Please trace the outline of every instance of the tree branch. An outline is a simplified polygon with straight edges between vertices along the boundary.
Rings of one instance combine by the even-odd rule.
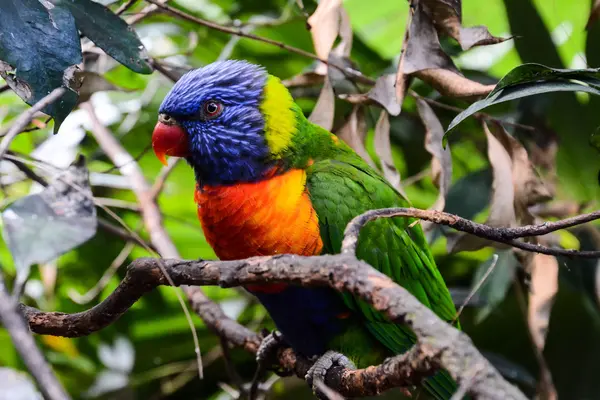
[[[390,208],[384,209],[372,210],[354,218],[348,225],[345,231],[345,236],[342,246],[342,254],[355,254],[360,229],[368,222],[379,218],[400,217],[410,217],[430,221],[439,225],[448,226],[460,231],[497,242],[504,243],[524,250],[557,256],[579,257],[586,258],[600,258],[600,251],[582,251],[547,247],[535,244],[522,242],[515,239],[526,237],[541,236],[559,230],[583,224],[592,221],[600,219],[600,211],[585,214],[553,222],[547,222],[537,225],[528,225],[514,228],[504,227],[493,227],[479,223],[451,214],[434,210],[425,210],[413,208]]]
[[[12,141],[31,121],[36,113],[59,99],[64,94],[67,89],[63,87],[55,89],[32,106],[19,115],[6,133],[6,134],[0,136],[4,137],[0,143],[0,159],[2,159],[9,146]]]
[[[38,384],[38,386],[46,399],[53,400],[68,400],[70,398],[54,374],[35,342],[28,328],[26,323],[18,311],[16,303],[7,292],[5,288],[2,276],[0,271],[0,321],[8,332],[15,348],[20,355],[27,368]]]
[[[347,396],[371,395],[396,386],[416,383],[439,368],[445,368],[460,383],[465,383],[469,394],[486,398],[524,398],[520,392],[506,383],[484,358],[476,350],[467,336],[439,319],[435,314],[390,279],[356,258],[354,254],[360,229],[368,222],[377,218],[401,216],[424,219],[482,237],[516,246],[523,244],[517,238],[545,234],[600,218],[600,211],[555,222],[512,228],[495,228],[473,222],[454,215],[436,211],[407,208],[395,208],[370,211],[353,219],[347,227],[340,255],[304,257],[289,255],[253,258],[237,261],[196,261],[137,259],[130,265],[126,276],[114,292],[105,300],[89,310],[75,314],[52,312],[45,313],[27,306],[21,306],[33,332],[72,337],[83,336],[101,329],[115,321],[143,295],[158,285],[169,285],[167,278],[160,270],[161,266],[166,269],[174,285],[217,285],[228,287],[262,283],[285,282],[304,286],[327,285],[339,291],[348,291],[368,302],[394,322],[407,324],[418,336],[418,344],[411,352],[391,359],[379,366],[356,371],[342,370],[335,374],[329,374],[327,382],[337,391]],[[186,292],[195,310],[213,331],[234,345],[255,353],[261,341],[256,334],[225,316],[221,308],[199,292]],[[278,359],[281,366],[303,377],[310,366],[309,362],[287,349],[279,352]],[[573,252],[572,255],[588,255],[593,252]],[[542,248],[546,251],[555,251],[559,249]]]
[[[370,303],[394,322],[407,324],[419,338],[419,347],[408,356],[401,356],[379,366],[357,371],[340,371],[339,376],[327,380],[339,383],[332,388],[346,396],[374,394],[399,384],[412,384],[433,372],[434,368],[445,368],[459,383],[466,379],[466,372],[481,368],[469,389],[469,394],[485,399],[524,399],[523,395],[515,388],[508,384],[483,356],[476,350],[468,336],[444,322],[403,288],[394,283],[391,279],[350,254],[305,257],[290,255],[254,258],[238,261],[186,261],[167,259],[162,261],[175,285],[217,285],[228,287],[262,283],[284,282],[306,286],[329,286],[339,291],[347,291]],[[22,310],[29,322],[31,330],[38,333],[72,337],[87,335],[108,325],[119,317],[143,295],[158,285],[169,285],[159,267],[161,260],[142,258],[136,260],[129,266],[126,277],[109,297],[88,311],[75,314],[44,312],[22,305]],[[234,322],[220,319],[222,311],[217,307],[206,322],[209,326],[214,323],[213,329],[223,335],[233,344],[255,352],[259,342],[257,336]],[[308,369],[306,361],[298,363],[298,359],[289,349],[278,354],[281,363],[301,376]],[[412,370],[413,365],[418,366],[416,375],[410,372],[410,380],[399,372]],[[203,303],[199,308],[208,316],[207,308]],[[400,374],[387,377],[390,371]]]
[[[375,85],[375,80],[364,75],[359,71],[332,63],[327,60],[323,59],[312,53],[286,44],[282,42],[277,41],[250,33],[246,32],[241,28],[234,28],[225,26],[209,21],[201,19],[170,6],[163,3],[158,0],[146,0],[146,1],[171,14],[177,17],[202,26],[222,32],[258,41],[276,46],[282,49],[323,63],[333,67],[339,70],[346,75],[361,83],[371,85]]]

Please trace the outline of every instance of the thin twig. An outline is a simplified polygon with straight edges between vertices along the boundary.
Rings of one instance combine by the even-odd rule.
[[[150,197],[155,201],[158,197],[162,191],[166,182],[166,181],[171,173],[175,168],[181,159],[182,158],[176,158],[169,160],[169,164],[161,169],[161,171],[157,177],[151,189]]]
[[[454,324],[458,319],[462,313],[467,304],[469,304],[471,300],[487,279],[496,266],[499,258],[497,254],[494,254],[492,262],[484,274],[471,291],[461,305],[451,323]]]
[[[1,271],[0,272],[0,321],[5,329],[7,330],[15,348],[21,357],[29,372],[34,378],[45,398],[51,400],[67,400],[71,399],[54,374],[49,365],[43,356],[28,328],[26,321],[25,322],[18,310],[17,305],[13,300],[6,290]]]
[[[537,128],[533,126],[507,121],[494,117],[489,114],[479,112],[472,115],[474,118],[481,119],[498,123],[498,124],[511,126],[519,129],[532,132],[537,131]],[[431,105],[435,107],[451,111],[458,113],[462,113],[465,109],[446,104],[427,97],[423,97],[413,90],[409,90],[409,94],[417,99],[421,99]]]
[[[86,304],[93,300],[106,286],[110,281],[110,280],[127,259],[131,253],[134,247],[134,242],[127,242],[120,252],[100,279],[96,283],[93,287],[83,294],[79,293],[74,289],[69,290],[68,295],[71,299],[73,301],[78,304]]]
[[[339,70],[346,75],[362,83],[370,85],[374,85],[375,81],[356,70],[331,63],[327,60],[323,59],[312,53],[286,44],[282,42],[277,41],[247,32],[240,28],[234,28],[225,26],[209,21],[201,19],[186,13],[176,8],[163,4],[157,0],[146,0],[146,1],[171,14],[196,24],[201,25],[219,31],[237,36],[254,40],[276,46],[284,50],[318,61],[322,62]]]
[[[128,0],[119,7],[114,13],[117,15],[121,15],[134,5],[137,0]]]
[[[32,106],[20,114],[3,137],[2,141],[0,143],[0,159],[2,159],[9,146],[12,141],[31,121],[36,112],[40,111],[57,100],[65,93],[67,89],[63,87],[55,89]]]
[[[480,224],[453,214],[432,210],[424,210],[413,208],[390,208],[369,211],[353,219],[346,228],[344,240],[342,244],[342,254],[354,254],[358,240],[357,234],[364,225],[373,220],[381,218],[398,217],[406,217],[420,219],[451,227],[457,230],[497,242],[508,244],[514,247],[533,252],[557,256],[579,257],[586,258],[600,258],[600,251],[582,251],[547,247],[537,244],[521,242],[515,239],[526,237],[538,236],[600,219],[600,211],[585,214],[553,222],[547,222],[537,225],[530,225],[512,228],[496,227]]]

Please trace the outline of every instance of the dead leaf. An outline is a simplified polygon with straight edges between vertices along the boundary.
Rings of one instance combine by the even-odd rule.
[[[440,44],[437,31],[430,17],[426,12],[421,2],[417,2],[410,24],[406,46],[406,50],[403,54],[403,63],[402,72],[408,75],[426,69],[434,69],[438,68],[451,70],[458,73],[457,69],[450,57],[443,50]]]
[[[556,257],[543,254],[534,254],[528,267],[531,275],[531,280],[528,309],[528,322],[533,341],[537,348],[541,351],[544,349],[551,311],[558,288],[558,279],[559,267]]]
[[[328,59],[338,34],[342,40],[333,52],[338,56],[343,57],[349,57],[352,46],[352,31],[349,16],[342,6],[342,0],[321,0],[314,13],[308,18],[307,22],[310,28],[316,54],[322,59]],[[321,64],[316,69],[316,73],[323,74],[327,73],[327,65]]]
[[[401,111],[401,106],[403,101],[404,95],[400,97],[397,97],[395,85],[396,78],[394,73],[378,77],[374,86],[368,93],[368,97],[382,106],[383,106],[390,115],[395,116],[399,115]]]
[[[459,35],[457,41],[460,43],[463,50],[467,50],[473,47],[478,46],[491,45],[501,43],[512,38],[513,37],[503,38],[493,36],[489,31],[487,27],[479,25],[481,26],[467,27],[461,27],[459,30]]]
[[[307,22],[309,25],[316,53],[321,59],[327,59],[329,54],[338,35],[340,24],[340,8],[343,0],[322,0],[313,14],[308,18]]]
[[[551,192],[536,172],[526,150],[520,142],[509,134],[500,124],[493,124],[488,126],[485,122],[483,126],[488,142],[488,155],[494,176],[490,214],[485,224],[498,227],[505,226],[524,225],[536,223],[536,217],[529,211],[532,206],[549,200],[553,197]],[[505,248],[503,244],[494,243],[476,237],[459,234],[448,238],[448,251],[475,250],[490,245],[500,248]]]
[[[355,105],[350,115],[344,125],[338,130],[337,135],[340,138],[347,144],[371,166],[375,168],[375,164],[369,155],[365,147],[364,142],[367,131],[367,125],[365,119],[365,115],[363,107],[359,105]]]
[[[488,149],[487,153],[493,172],[493,180],[492,195],[489,214],[485,224],[494,227],[512,227],[516,225],[516,216],[514,206],[514,192],[512,172],[512,161],[510,155],[499,140],[492,134],[484,122],[483,126],[486,136],[488,144]],[[492,245],[498,248],[508,248],[504,244],[493,242],[476,236],[465,234],[456,234],[448,237],[447,244],[449,253],[461,251],[472,251],[477,250],[489,245]]]
[[[427,83],[438,91],[441,95],[452,97],[476,97],[488,95],[494,89],[496,85],[484,85],[478,82],[468,79],[461,74],[455,71],[446,69],[435,68],[416,71],[413,75]]]
[[[395,74],[389,74],[378,77],[374,86],[369,92],[357,94],[342,94],[339,97],[353,104],[360,104],[369,105],[376,104],[382,107],[391,115],[396,116],[400,114],[401,110],[401,103],[397,101],[395,83],[396,78]]]
[[[295,76],[289,79],[283,80],[282,83],[285,86],[289,88],[296,87],[302,87],[320,85],[324,83],[324,75],[317,73],[313,71],[308,71]]]
[[[417,99],[417,106],[420,117],[425,127],[425,148],[432,155],[431,170],[434,184],[439,188],[439,193],[435,203],[429,208],[433,210],[443,211],[447,194],[451,184],[452,178],[452,159],[449,145],[444,148],[442,141],[445,131],[442,125],[432,109],[423,99]],[[426,230],[431,229],[433,223],[426,221],[422,221],[423,228]]]
[[[514,205],[517,219],[521,225],[529,224],[533,224],[535,219],[528,209],[530,206],[550,200],[552,196],[549,190],[540,178],[533,167],[526,150],[520,142],[509,134],[501,125],[493,123],[489,127],[491,133],[503,144],[504,148],[508,151],[512,161],[512,169],[514,193]]]
[[[407,197],[400,184],[401,178],[399,173],[395,166],[391,151],[390,134],[390,125],[388,113],[384,110],[382,110],[375,128],[374,137],[374,143],[375,151],[379,157],[383,174],[386,180],[407,199]]]
[[[476,46],[498,44],[510,38],[504,38],[494,37],[485,26],[465,27],[462,26],[462,19],[461,0],[421,0],[424,5],[424,12],[431,18],[437,29],[438,33],[446,35],[451,37],[458,41],[464,51]]]
[[[345,9],[340,5],[339,12],[340,19],[339,32],[340,42],[333,51],[337,56],[349,58],[351,52],[353,40],[353,33],[349,15]]]
[[[585,29],[589,30],[594,23],[600,18],[600,0],[595,0],[591,9],[590,13]]]
[[[309,121],[320,126],[329,131],[332,129],[334,120],[335,110],[335,95],[329,77],[325,76],[324,84],[316,104],[309,118]]]

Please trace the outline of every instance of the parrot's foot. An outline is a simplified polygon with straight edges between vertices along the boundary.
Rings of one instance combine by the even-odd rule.
[[[261,377],[265,371],[276,364],[280,368],[274,368],[275,373],[281,376],[287,376],[292,375],[290,371],[285,370],[279,366],[275,359],[276,356],[279,349],[288,345],[280,331],[273,331],[264,338],[259,346],[256,355],[256,360],[258,365],[250,387],[249,398],[252,399],[256,398],[256,395]]]
[[[279,349],[286,345],[285,340],[282,334],[278,331],[273,331],[264,338],[258,348],[256,355],[256,360],[259,365],[268,365],[269,362],[274,360],[273,359]]]
[[[328,399],[328,397],[321,391],[319,386],[325,385],[324,381],[327,374],[332,367],[339,366],[348,369],[356,370],[356,367],[352,361],[342,354],[334,351],[328,351],[317,360],[309,370],[305,377],[307,383],[311,386],[313,391],[318,398]]]

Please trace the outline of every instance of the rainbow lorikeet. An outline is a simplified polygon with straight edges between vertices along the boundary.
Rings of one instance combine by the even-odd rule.
[[[345,227],[352,218],[371,209],[408,206],[407,201],[385,180],[348,146],[327,130],[309,122],[279,79],[268,74],[262,67],[242,61],[222,61],[188,72],[175,84],[162,103],[152,141],[156,155],[164,164],[166,155],[184,157],[194,170],[197,185],[195,195],[199,218],[207,240],[221,260],[228,260],[287,253],[307,256],[339,252]],[[332,361],[361,368],[381,362],[384,358],[407,351],[415,342],[415,336],[408,328],[388,321],[369,305],[348,294],[340,294],[333,289],[321,287],[301,287],[277,283],[246,287],[267,309],[286,342],[296,351],[307,356],[328,354],[319,365],[327,367]],[[448,290],[436,266],[420,225],[406,218],[379,219],[366,225],[360,233],[357,256],[395,280],[446,321],[454,320],[456,310]],[[423,384],[436,399],[448,399],[457,386],[445,371],[440,371]]]

